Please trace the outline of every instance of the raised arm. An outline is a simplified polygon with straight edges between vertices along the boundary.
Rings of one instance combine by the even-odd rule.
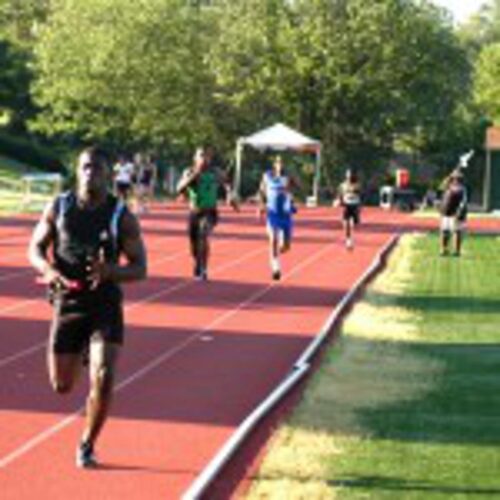
[[[193,168],[188,168],[184,170],[184,171],[180,179],[177,184],[176,188],[176,192],[178,195],[185,194],[185,192],[192,183],[197,179],[201,172]]]

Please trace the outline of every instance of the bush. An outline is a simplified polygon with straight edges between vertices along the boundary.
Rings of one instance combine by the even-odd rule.
[[[19,136],[15,136],[4,131],[0,131],[0,153],[24,163],[26,163],[41,170],[50,172],[67,173],[64,165],[57,154],[47,146],[41,144],[34,139]]]

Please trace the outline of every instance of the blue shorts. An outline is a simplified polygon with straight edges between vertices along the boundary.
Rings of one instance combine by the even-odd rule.
[[[267,211],[267,223],[268,229],[274,232],[282,232],[284,239],[288,241],[291,239],[292,233],[293,224],[291,214],[282,215],[278,215],[272,212]]]

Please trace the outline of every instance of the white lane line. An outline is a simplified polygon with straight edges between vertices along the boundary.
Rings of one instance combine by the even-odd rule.
[[[309,370],[312,357],[316,351],[317,338],[323,343],[326,337],[325,330],[330,331],[334,323],[343,312],[349,302],[359,290],[382,265],[386,256],[397,240],[397,234],[389,240],[377,254],[368,268],[343,297],[327,320],[322,328],[293,366],[292,370],[286,374],[282,380],[243,420],[192,483],[182,496],[181,500],[198,500],[238,449],[253,429],[257,426],[260,421],[295,385]],[[314,348],[310,349],[312,344]]]
[[[141,305],[154,301],[160,297],[164,297],[184,288],[194,285],[194,281],[190,279],[181,281],[177,284],[161,290],[129,304],[124,307],[125,312],[132,310]],[[32,354],[45,347],[48,341],[44,340],[24,350],[0,360],[0,369],[24,357]],[[266,251],[267,249],[259,248],[248,252],[239,258],[223,265],[216,267],[213,272],[214,277],[224,271],[259,253]],[[0,313],[5,312],[9,312],[39,301],[39,298],[14,304],[13,306],[2,309]]]
[[[262,289],[255,292],[247,299],[241,302],[234,308],[220,315],[207,325],[177,345],[172,348],[168,349],[118,384],[115,389],[115,393],[119,392],[134,382],[141,378],[185,348],[205,335],[207,331],[211,330],[224,321],[230,318],[277,286],[277,282],[272,282]],[[84,405],[75,410],[72,414],[28,440],[21,446],[4,456],[0,461],[0,469],[4,468],[36,447],[72,423],[81,414],[85,407]],[[292,276],[331,249],[336,244],[332,243],[315,253],[295,267],[283,277],[283,282]]]
[[[0,309],[0,315],[6,313],[18,310],[28,306],[33,303],[40,301],[44,302],[44,297],[37,297],[36,299],[32,299],[24,301],[16,301],[15,303]],[[177,258],[182,256],[188,252],[185,249],[174,254],[151,262],[151,266],[162,264],[171,260],[175,260]],[[35,272],[31,270],[25,272],[27,274]],[[0,282],[2,281],[2,277],[0,277]]]
[[[47,340],[43,340],[45,341],[35,344],[28,348],[6,357],[0,360],[0,369],[22,358],[30,355],[38,351],[47,345]]]
[[[26,275],[35,272],[31,267],[26,252],[25,264],[30,266],[30,269],[24,269],[18,273],[14,273],[2,275],[0,275],[0,282],[3,281],[26,274]],[[1,256],[0,257],[0,265],[12,261],[19,259],[19,252]],[[169,241],[162,241],[160,242],[155,242],[155,245],[148,245],[147,248],[148,252],[151,251],[155,251],[159,250],[166,245]],[[188,252],[184,250],[176,253],[174,256],[177,256]],[[168,258],[160,261],[169,260],[176,257],[170,256]],[[28,247],[27,241],[23,246]],[[152,262],[153,263],[158,262],[158,258],[157,260]]]
[[[34,275],[35,271],[31,269],[29,270],[24,270],[10,273],[2,275],[0,275],[0,282],[7,281],[11,279],[16,278],[23,276],[29,275],[30,274]]]
[[[41,302],[43,300],[39,297],[35,298],[21,301],[18,300],[14,302],[15,303],[0,309],[0,315],[21,309],[22,309],[31,305],[37,303]]]
[[[16,243],[22,244],[27,241],[28,238],[28,241],[31,233],[29,233],[25,235],[21,235],[5,239],[1,239],[0,242],[0,249],[3,245],[18,244]]]

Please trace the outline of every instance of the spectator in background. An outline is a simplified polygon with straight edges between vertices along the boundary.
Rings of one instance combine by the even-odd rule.
[[[442,185],[443,193],[440,210],[441,214],[440,231],[440,255],[445,256],[449,254],[451,239],[453,250],[452,256],[460,256],[463,242],[463,236],[467,214],[467,194],[463,176],[461,169],[457,168],[443,181]]]
[[[146,155],[141,158],[140,164],[138,162],[137,185],[136,187],[137,191],[137,195],[138,213],[145,212],[149,209],[149,205],[153,197],[157,178],[157,167],[150,155]]]
[[[136,177],[136,171],[134,163],[130,161],[122,154],[113,168],[114,172],[114,182],[117,196],[125,202],[127,202],[132,194]]]

